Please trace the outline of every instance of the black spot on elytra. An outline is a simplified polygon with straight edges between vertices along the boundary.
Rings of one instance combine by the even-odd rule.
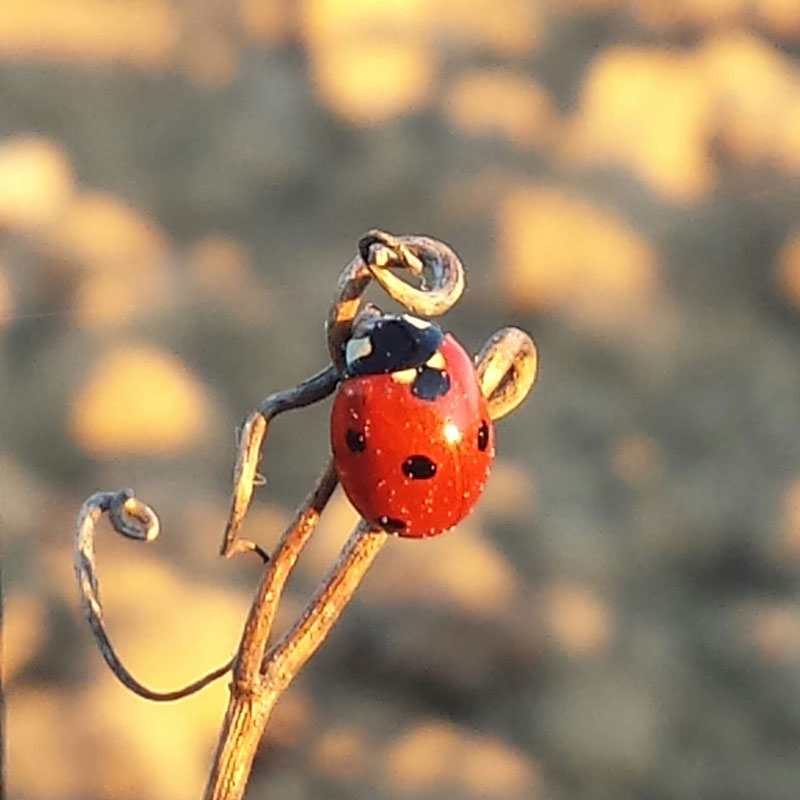
[[[423,455],[413,455],[406,459],[402,465],[402,471],[408,477],[415,480],[432,478],[436,474],[437,468],[435,463],[429,458]]]
[[[413,383],[411,389],[413,394],[421,399],[432,401],[446,394],[450,387],[450,378],[446,372],[428,367],[424,367],[418,374]]]
[[[353,429],[348,429],[346,436],[346,442],[349,449],[353,452],[364,452],[366,445],[366,439],[364,433]]]
[[[371,344],[371,352],[347,365],[348,376],[368,374],[384,374],[401,370],[420,367],[438,350],[444,338],[444,333],[436,324],[430,324],[420,329],[400,316],[386,316],[375,319],[362,335],[368,336]]]
[[[488,445],[489,439],[489,427],[486,421],[482,420],[477,437],[477,443],[479,451],[485,451]]]
[[[384,530],[390,533],[397,533],[405,530],[407,526],[404,521],[383,515],[379,518],[378,522]]]

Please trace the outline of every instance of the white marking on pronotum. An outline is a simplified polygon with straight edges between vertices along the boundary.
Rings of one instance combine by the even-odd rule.
[[[346,361],[348,366],[353,364],[357,360],[369,356],[373,351],[372,343],[369,337],[362,337],[349,340],[346,346]]]
[[[403,314],[402,316],[408,323],[421,330],[423,330],[431,326],[431,323],[427,321],[417,317],[407,314]]]
[[[430,357],[426,363],[426,366],[438,370],[442,370],[446,367],[446,362],[443,355],[439,350]]]
[[[396,371],[391,374],[392,380],[398,383],[405,384],[409,384],[413,382],[417,374],[417,370],[414,368],[408,368],[408,369]]]

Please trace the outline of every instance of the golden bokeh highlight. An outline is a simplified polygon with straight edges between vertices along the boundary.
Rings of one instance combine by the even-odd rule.
[[[109,268],[84,277],[76,289],[73,308],[77,323],[83,328],[98,329],[111,329],[124,326],[156,311],[163,313],[170,306],[171,294],[168,276],[158,269],[128,270],[116,270]]]
[[[47,242],[53,254],[83,267],[91,269],[122,268],[132,271],[151,270],[159,268],[168,251],[165,236],[154,222],[131,206],[112,195],[102,192],[85,192],[68,208],[49,233]]]
[[[638,22],[655,31],[664,33],[707,32],[760,25],[781,36],[792,37],[800,33],[800,7],[795,0],[635,0],[625,3],[620,0],[569,0],[567,6],[588,7],[596,6],[608,8],[625,6],[631,9]]]
[[[420,543],[420,547],[403,546],[402,539],[392,550],[391,558],[379,559],[372,568],[362,590],[365,599],[374,603],[389,604],[413,601],[432,604],[439,608],[450,608],[478,618],[495,618],[508,612],[519,590],[519,579],[507,558],[491,541],[481,533],[470,519],[459,525],[455,531]],[[407,580],[409,575],[415,575],[414,581]]]
[[[14,734],[7,739],[7,786],[10,796],[26,797],[32,800],[51,800],[68,796],[88,796],[92,789],[92,777],[84,774],[93,770],[77,770],[74,765],[86,760],[86,751],[82,752],[81,740],[75,733],[77,723],[86,718],[86,709],[81,707],[70,694],[55,690],[29,687],[16,689],[7,694],[5,726]]]
[[[212,294],[228,290],[231,286],[240,287],[245,286],[248,276],[248,257],[245,249],[232,239],[219,236],[207,236],[196,242],[191,251],[190,260],[194,282],[201,291]]]
[[[39,247],[42,253],[52,260],[69,266],[75,272],[73,310],[77,321],[82,327],[106,329],[120,327],[169,306],[172,300],[173,286],[166,269],[170,248],[167,237],[155,222],[140,211],[110,194],[96,191],[83,191],[78,194],[53,224],[43,231]]]
[[[546,632],[558,648],[572,658],[582,658],[599,653],[607,649],[614,635],[614,619],[611,611],[603,601],[587,588],[581,585],[564,583],[550,587],[541,597],[543,619]]]
[[[2,264],[0,264],[0,330],[12,319],[14,311],[14,302],[11,287],[7,279],[3,270]]]
[[[538,9],[526,0],[475,0],[423,2],[416,0],[305,0],[301,16],[301,38],[308,49],[311,79],[320,102],[334,113],[359,126],[370,126],[420,110],[433,101],[439,74],[439,48],[443,43],[456,48],[477,47],[506,54],[530,52],[539,39],[540,23]],[[529,117],[544,115],[542,91],[505,83],[501,125],[504,129],[513,128],[516,136]],[[465,98],[455,98],[463,108],[452,112],[463,122]],[[521,99],[524,107],[516,111],[510,104]],[[529,130],[521,135],[527,140]]]
[[[778,535],[780,555],[785,555],[795,561],[800,561],[800,477],[796,477],[784,487],[781,497],[778,518]]]
[[[800,233],[792,235],[781,249],[778,257],[776,273],[776,280],[778,288],[783,298],[795,308],[800,310]]]
[[[712,150],[719,147],[739,163],[766,165],[800,173],[800,71],[795,63],[776,47],[749,33],[724,31],[706,38],[693,51],[622,47],[605,49],[588,67],[578,110],[570,121],[559,155],[565,164],[582,167],[615,166],[627,169],[662,199],[674,203],[690,203],[707,198],[717,179]]]
[[[22,135],[6,139],[0,146],[0,228],[23,229],[42,225],[51,221],[65,208],[74,190],[74,177],[70,160],[61,146],[51,140],[33,135]]]
[[[238,9],[239,21],[249,41],[260,45],[273,46],[284,42],[293,31],[293,14],[295,6],[294,0],[239,0]]]
[[[639,22],[653,29],[670,31],[690,28],[711,29],[728,26],[737,22],[748,8],[755,4],[750,0],[635,0],[631,5]]]
[[[800,5],[794,0],[756,0],[755,5],[758,16],[766,25],[771,30],[782,36],[796,36],[800,30]]]
[[[749,622],[753,644],[758,654],[764,661],[777,664],[794,663],[800,655],[800,610],[787,603],[765,603],[753,606],[747,615]]]
[[[436,66],[430,42],[417,35],[423,26],[426,13],[424,3],[419,0],[353,0],[305,0],[302,9],[301,35],[309,51],[310,78],[321,102],[332,111],[358,125],[374,125],[421,108],[427,100],[436,75]]]
[[[498,457],[492,466],[492,472],[476,513],[501,516],[507,518],[515,518],[531,521],[535,510],[536,486],[531,472],[521,464]]]
[[[313,755],[314,766],[323,775],[341,783],[351,783],[360,779],[364,774],[371,757],[370,751],[371,747],[367,739],[365,732],[354,727],[337,727],[323,733],[316,744]]]
[[[430,53],[424,46],[411,42],[367,41],[361,42],[342,42],[323,47],[313,53],[310,64],[313,83],[322,100],[331,110],[356,124],[367,126],[384,122],[398,115],[420,109],[426,102],[434,77],[434,64]]]
[[[57,12],[49,0],[26,0],[22,2],[5,3],[0,19],[0,58],[56,63],[65,62],[84,65],[105,66],[125,65],[149,70],[166,68],[175,56],[180,34],[180,17],[175,5],[164,0],[138,0],[134,3],[123,0],[59,0]]]
[[[425,5],[429,15],[428,32],[439,40],[461,49],[479,49],[507,56],[530,54],[542,40],[544,26],[541,6],[528,0],[434,0]]]
[[[678,203],[695,201],[705,197],[713,185],[714,172],[707,147],[711,132],[713,109],[709,103],[707,89],[690,59],[679,53],[651,48],[618,47],[605,50],[588,68],[577,113],[570,122],[562,150],[562,158],[575,165],[614,166],[628,169],[664,200]]]
[[[549,96],[541,86],[527,77],[501,69],[471,71],[462,75],[448,90],[443,101],[443,115],[453,127],[468,134],[479,136],[493,135],[505,138],[514,145],[525,148],[542,146],[549,142],[554,133],[555,111]]]
[[[127,454],[168,454],[194,444],[201,438],[211,419],[211,404],[203,385],[193,376],[187,366],[172,354],[156,348],[130,345],[114,349],[98,360],[88,378],[73,400],[69,414],[69,431],[76,444],[96,457],[112,457]]]
[[[180,59],[182,71],[190,81],[200,87],[210,90],[215,90],[223,88],[231,83],[238,73],[239,63],[238,51],[234,46],[228,36],[208,28],[193,32],[189,45],[183,48]]]
[[[706,85],[710,103],[716,107],[715,134],[724,147],[743,163],[761,163],[800,169],[800,116],[792,112],[800,103],[800,71],[795,63],[773,46],[752,35],[744,33],[728,33],[708,40],[697,53],[697,68]]]
[[[303,746],[317,722],[314,705],[310,697],[302,692],[294,685],[291,690],[282,695],[271,715],[269,724],[266,734],[266,741],[270,744],[277,744],[284,747],[296,747]]]
[[[517,308],[539,310],[568,306],[596,314],[608,313],[617,315],[620,306],[651,292],[656,284],[657,256],[650,244],[629,224],[613,211],[603,209],[579,196],[570,194],[560,189],[530,186],[518,188],[510,192],[498,212],[498,269],[506,299]]]
[[[518,751],[497,739],[466,732],[449,723],[432,720],[418,724],[402,735],[388,747],[385,756],[385,777],[391,787],[403,796],[435,791],[450,794],[456,792],[460,796],[502,800],[521,797],[534,798],[538,796],[538,771],[535,764]]]
[[[634,434],[620,439],[614,446],[611,462],[613,471],[616,476],[627,483],[634,485],[643,484],[661,472],[663,454],[661,445],[654,439],[647,436]]]
[[[46,608],[44,599],[30,591],[13,591],[4,595],[3,626],[3,680],[8,685],[12,683],[17,675],[39,651],[45,640],[47,631]]]

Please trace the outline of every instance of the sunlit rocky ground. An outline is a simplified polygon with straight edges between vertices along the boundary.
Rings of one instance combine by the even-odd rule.
[[[0,10],[0,370],[3,377],[0,466],[11,797],[33,800],[185,800],[200,796],[226,699],[224,684],[175,705],[151,705],[128,694],[105,670],[79,612],[71,566],[71,528],[82,499],[95,490],[132,486],[163,515],[163,539],[148,548],[102,536],[99,555],[108,625],[133,671],[158,689],[181,684],[226,659],[236,644],[259,565],[217,560],[238,422],[262,396],[301,380],[326,362],[322,322],[339,272],[366,228],[429,233],[453,243],[469,268],[469,293],[444,322],[475,350],[493,330],[513,322],[533,332],[541,350],[541,380],[529,403],[499,429],[500,456],[483,504],[458,530],[430,542],[392,542],[333,636],[280,703],[253,775],[250,797],[497,800],[797,799],[800,781],[800,7],[794,0],[436,0],[182,0],[24,0]],[[246,532],[269,547],[325,461],[327,406],[284,417],[270,433],[265,474]],[[282,625],[295,616],[356,518],[338,494],[290,587]]]

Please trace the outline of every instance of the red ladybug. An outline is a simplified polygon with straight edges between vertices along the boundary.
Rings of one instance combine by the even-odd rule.
[[[471,356],[450,334],[444,334],[438,326],[409,315],[385,316],[373,320],[363,333],[347,342],[345,353],[346,374],[334,401],[331,425],[331,441],[338,477],[350,501],[366,520],[400,536],[431,537],[452,528],[470,512],[483,491],[495,453],[494,433],[486,401],[480,389]]]

